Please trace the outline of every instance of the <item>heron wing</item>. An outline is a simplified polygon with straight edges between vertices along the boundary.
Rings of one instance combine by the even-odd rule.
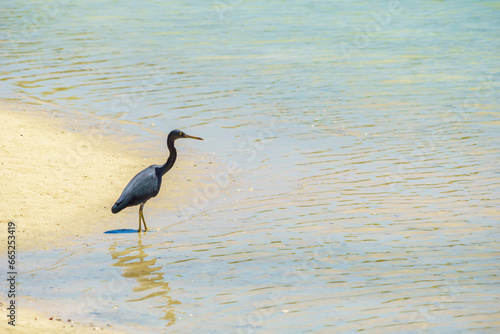
[[[144,202],[157,195],[161,182],[161,181],[156,173],[156,165],[152,165],[137,174],[127,185],[111,210],[116,213],[120,211],[125,207],[137,205]]]

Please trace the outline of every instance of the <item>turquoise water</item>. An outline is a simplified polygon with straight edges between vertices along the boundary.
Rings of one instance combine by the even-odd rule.
[[[495,1],[337,1],[232,1],[196,2],[87,1],[79,3],[53,0],[48,2],[14,1],[2,7],[0,81],[1,97],[19,103],[38,103],[59,113],[111,120],[148,142],[157,142],[176,127],[206,139],[181,153],[189,159],[211,158],[214,168],[192,190],[194,200],[179,204],[178,211],[149,210],[148,224],[161,230],[145,234],[97,234],[89,238],[88,246],[34,253],[24,252],[20,291],[71,319],[126,327],[129,331],[204,332],[375,332],[493,333],[499,331],[499,303],[500,143],[499,139],[500,5]],[[155,201],[170,201],[168,191],[163,191]],[[135,210],[126,217],[134,228],[137,218]]]

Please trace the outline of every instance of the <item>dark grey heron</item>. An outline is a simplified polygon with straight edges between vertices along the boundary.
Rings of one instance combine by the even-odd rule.
[[[179,130],[173,130],[168,134],[167,144],[170,154],[165,164],[161,165],[152,165],[141,171],[129,182],[116,202],[111,209],[112,213],[117,213],[127,207],[138,205],[140,204],[139,213],[139,227],[138,232],[141,232],[141,219],[144,224],[145,232],[147,228],[143,213],[143,208],[146,202],[157,195],[160,189],[163,175],[171,169],[175,162],[177,156],[177,152],[173,142],[180,138],[190,138],[199,140],[203,140],[202,138],[191,136]]]

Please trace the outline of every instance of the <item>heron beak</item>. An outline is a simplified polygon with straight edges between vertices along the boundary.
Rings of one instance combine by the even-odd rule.
[[[190,139],[204,140],[202,138],[198,137],[192,136],[185,134],[185,137],[183,138],[192,138]]]

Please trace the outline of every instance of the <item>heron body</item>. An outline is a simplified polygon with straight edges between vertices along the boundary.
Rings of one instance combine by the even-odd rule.
[[[133,177],[131,181],[127,185],[118,199],[111,209],[112,213],[117,213],[127,207],[138,205],[140,205],[139,212],[139,227],[138,232],[141,232],[141,219],[144,224],[144,229],[147,230],[147,228],[143,213],[143,208],[146,202],[157,195],[160,189],[163,175],[171,169],[175,162],[177,156],[177,152],[173,142],[180,138],[189,138],[203,140],[202,138],[190,136],[179,130],[172,130],[167,139],[167,146],[170,152],[170,154],[165,164],[161,165],[152,165],[143,170]]]

